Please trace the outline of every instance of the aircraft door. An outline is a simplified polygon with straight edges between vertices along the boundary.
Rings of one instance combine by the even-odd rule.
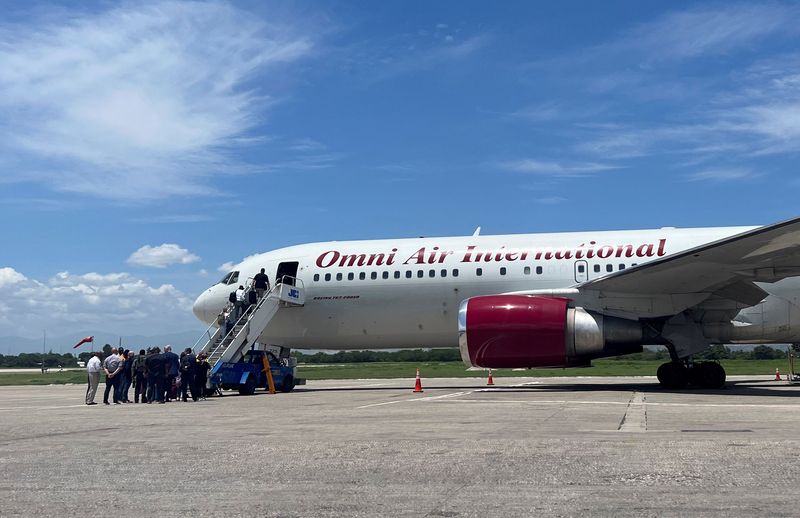
[[[576,282],[581,283],[588,281],[588,262],[584,260],[575,261],[574,268],[574,276]]]
[[[293,262],[282,262],[278,265],[275,278],[275,282],[276,284],[283,279],[284,276],[292,277],[286,279],[286,283],[291,285],[295,284],[294,278],[296,278],[299,266],[299,262],[295,261]]]

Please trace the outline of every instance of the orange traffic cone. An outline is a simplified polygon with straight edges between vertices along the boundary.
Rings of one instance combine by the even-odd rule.
[[[419,368],[417,368],[416,373],[415,387],[413,391],[415,393],[419,393],[423,392],[422,386],[420,377]]]
[[[494,385],[492,373],[492,371],[490,367],[487,383],[487,386],[491,386]]]
[[[778,368],[776,368],[775,379],[775,381],[781,381],[781,376]]]

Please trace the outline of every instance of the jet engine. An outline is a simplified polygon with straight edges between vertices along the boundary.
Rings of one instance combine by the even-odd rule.
[[[491,295],[470,298],[462,302],[459,311],[459,343],[462,359],[467,365],[488,368],[518,368],[584,366],[593,358],[621,355],[641,351],[645,333],[641,322],[594,313],[579,307],[569,307],[569,299],[544,296],[510,295]]]

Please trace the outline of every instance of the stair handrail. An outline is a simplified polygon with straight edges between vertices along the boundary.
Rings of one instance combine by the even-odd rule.
[[[215,326],[216,320],[209,325],[209,326],[200,336],[197,341],[196,341],[192,347],[193,354],[195,351],[196,353],[196,348],[199,344],[205,337],[207,334],[206,344],[213,336],[214,335],[209,333],[210,329]]]
[[[231,333],[242,321],[243,323],[241,328],[238,332],[237,335],[242,333],[246,328],[249,333],[249,320],[261,307],[270,295],[279,291],[280,282],[270,287],[270,289],[255,305],[251,305],[243,313],[231,329]],[[224,343],[230,332],[222,336],[222,338],[219,344],[208,356],[211,357],[222,347],[224,346],[226,350],[232,344],[235,338],[226,347]],[[247,284],[250,284],[248,285],[252,286],[252,282]],[[250,281],[252,278],[248,278]]]

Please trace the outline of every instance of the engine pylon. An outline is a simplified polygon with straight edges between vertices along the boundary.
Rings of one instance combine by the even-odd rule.
[[[492,373],[492,369],[490,367],[489,371],[487,383],[487,386],[492,386],[494,385]]]
[[[419,368],[417,368],[416,371],[416,375],[415,386],[413,392],[416,393],[422,393],[423,389],[421,383]]]

